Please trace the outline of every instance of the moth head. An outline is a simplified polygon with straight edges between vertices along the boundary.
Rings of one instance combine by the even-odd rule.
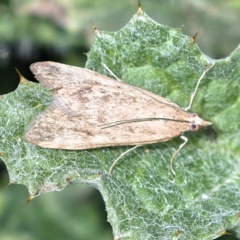
[[[191,119],[189,123],[189,130],[195,132],[199,130],[201,128],[199,127],[204,127],[212,125],[212,123],[210,122],[204,121],[202,118],[201,119],[197,113],[193,113],[190,115],[190,119]]]

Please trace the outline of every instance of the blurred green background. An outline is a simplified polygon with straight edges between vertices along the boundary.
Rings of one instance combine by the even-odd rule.
[[[53,1],[41,0],[0,0],[0,95],[14,91],[19,83],[19,78],[13,67],[17,67],[26,78],[35,81],[29,69],[29,65],[34,62],[50,60],[84,67],[86,60],[86,55],[94,39],[94,32],[90,20],[92,20],[99,30],[110,31],[117,31],[126,24],[137,10],[137,0],[123,0],[119,1],[105,0],[57,0]],[[111,227],[108,223],[103,201],[99,192],[90,186],[82,185],[75,185],[62,192],[47,193],[35,199],[23,209],[23,207],[28,197],[27,189],[23,186],[17,185],[10,185],[7,189],[3,189],[8,183],[7,171],[0,159],[0,240],[29,239],[63,239],[104,240],[113,239]],[[240,41],[239,21],[240,17],[240,0],[141,0],[142,8],[150,17],[161,24],[183,29],[183,33],[190,36],[199,33],[196,41],[201,50],[207,55],[213,58],[223,58],[227,56],[236,48]]]

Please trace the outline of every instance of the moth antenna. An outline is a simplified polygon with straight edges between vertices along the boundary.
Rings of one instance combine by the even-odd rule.
[[[130,119],[126,120],[118,121],[106,124],[100,125],[98,126],[102,128],[100,129],[105,129],[111,127],[112,127],[126,123],[138,122],[147,121],[146,119]]]
[[[118,121],[106,124],[100,125],[98,126],[102,128],[100,129],[105,129],[111,127],[112,127],[123,124],[128,123],[137,122],[148,121],[145,119],[130,119],[126,120]]]
[[[119,121],[114,122],[106,124],[100,125],[98,126],[101,127],[103,129],[116,126],[119,125],[127,123],[139,122],[150,121],[156,121],[161,120],[177,122],[188,122],[190,121],[182,120],[175,119],[161,118],[158,117],[154,118],[149,118],[135,119],[131,119]]]
[[[189,106],[185,108],[185,111],[189,111],[190,110],[194,100],[199,86],[201,81],[209,70],[216,64],[214,62],[210,67],[205,70],[199,79],[196,86],[194,91],[192,95],[191,96]]]

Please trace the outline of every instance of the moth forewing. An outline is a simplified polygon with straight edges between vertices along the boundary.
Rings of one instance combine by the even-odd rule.
[[[102,119],[99,120],[95,118],[92,119],[89,111],[82,118],[82,113],[78,116],[70,116],[54,105],[54,104],[35,119],[31,125],[25,136],[27,140],[39,146],[47,148],[68,149],[72,150],[96,148],[110,146],[137,145],[141,145],[159,142],[167,141],[180,135],[184,132],[189,130],[189,122],[174,121],[154,119],[156,121],[151,121],[131,122],[102,129],[103,123]]]
[[[36,145],[47,148],[78,150],[112,146],[135,145],[143,145],[160,142],[168,141],[178,136],[180,136],[186,131],[196,131],[200,127],[212,124],[205,121],[196,114],[188,112],[169,100],[163,97],[147,91],[110,78],[90,70],[80,68],[52,62],[39,62],[31,65],[31,69],[39,81],[48,88],[52,90],[54,97],[53,103],[41,114],[33,121],[25,136],[28,141]],[[178,151],[174,154],[171,160],[171,167],[174,156],[181,149],[181,145]],[[110,169],[111,170],[117,161],[114,162]]]

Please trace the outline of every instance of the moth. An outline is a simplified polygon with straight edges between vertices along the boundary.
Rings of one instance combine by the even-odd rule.
[[[214,63],[202,74],[192,95],[189,106],[184,109],[168,99],[153,93],[114,79],[105,76],[93,71],[86,69],[53,62],[38,62],[31,65],[31,70],[35,75],[36,79],[53,92],[53,101],[44,112],[35,118],[31,124],[25,135],[25,139],[31,143],[46,148],[76,150],[81,150],[114,146],[124,146],[133,145],[134,147],[125,152],[117,159],[116,159],[109,170],[110,176],[112,171],[113,167],[122,156],[139,146],[155,143],[168,141],[176,137],[180,136],[184,141],[173,155],[170,161],[171,170],[174,174],[172,163],[175,156],[186,143],[188,139],[181,134],[187,131],[196,131],[201,127],[209,126],[213,124],[202,119],[195,113],[189,113],[188,110],[190,109],[200,83],[205,74],[213,67]]]

